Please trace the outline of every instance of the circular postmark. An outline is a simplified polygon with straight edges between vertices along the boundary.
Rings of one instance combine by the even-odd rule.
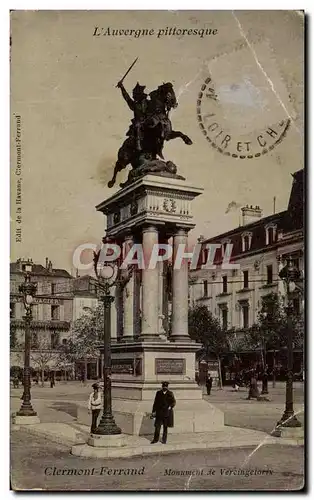
[[[237,83],[226,83],[226,77],[222,83],[216,85],[209,75],[202,84],[197,99],[196,110],[199,126],[210,146],[223,155],[238,159],[251,159],[260,157],[268,153],[281,143],[288,131],[291,121],[289,117],[285,117],[282,109],[278,112],[278,105],[275,113],[269,103],[269,95],[263,94],[259,87],[257,82],[249,78],[238,77],[238,80],[231,75],[230,79],[235,79]]]
[[[249,126],[243,123],[233,124],[233,130],[231,130],[226,109],[222,109],[212,78],[208,76],[202,85],[197,100],[197,119],[201,130],[206,139],[213,148],[223,155],[238,159],[251,159],[260,157],[271,151],[279,144],[280,144],[286,135],[291,123],[290,118],[281,119],[275,122],[258,127],[258,123],[254,123],[254,128],[250,130]],[[230,85],[230,92],[237,92],[237,85]],[[229,106],[229,110],[232,110],[232,106]],[[240,115],[238,120],[242,121]]]

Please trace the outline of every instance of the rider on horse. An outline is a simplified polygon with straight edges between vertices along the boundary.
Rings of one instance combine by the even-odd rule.
[[[127,133],[127,137],[124,141],[118,152],[118,158],[115,165],[112,179],[107,183],[110,189],[115,183],[118,172],[119,172],[131,164],[133,169],[130,173],[128,179],[135,175],[140,175],[140,172],[165,172],[176,173],[176,166],[171,162],[161,161],[158,157],[163,159],[163,152],[164,142],[177,138],[181,138],[186,144],[192,144],[191,138],[179,131],[173,130],[171,122],[169,118],[169,111],[177,106],[177,102],[172,83],[164,83],[155,90],[149,93],[149,98],[144,91],[145,87],[137,84],[133,90],[133,100],[125,89],[121,79],[116,86],[121,89],[122,94],[129,107],[134,112],[134,117]],[[121,183],[122,188],[127,183]]]
[[[126,135],[135,139],[136,150],[141,151],[142,127],[143,123],[146,117],[148,106],[147,94],[144,92],[145,86],[141,86],[138,82],[132,91],[133,99],[130,97],[123,84],[121,80],[117,85],[121,90],[123,96],[129,107],[134,113],[134,117],[128,131]]]

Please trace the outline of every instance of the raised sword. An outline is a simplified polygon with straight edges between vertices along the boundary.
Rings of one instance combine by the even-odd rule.
[[[137,62],[138,58],[139,57],[137,57],[126,72],[122,78],[118,83],[121,83],[119,84],[123,83],[124,80],[135,64]],[[118,87],[118,84],[115,86]]]

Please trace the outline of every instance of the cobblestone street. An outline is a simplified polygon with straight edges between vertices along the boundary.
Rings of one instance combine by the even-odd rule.
[[[303,447],[275,446],[262,446],[255,453],[253,448],[230,450],[213,450],[173,453],[162,456],[158,454],[143,458],[99,460],[78,458],[70,455],[68,448],[50,443],[40,438],[35,438],[20,431],[12,432],[11,476],[13,489],[84,490],[226,490],[231,488],[241,490],[297,490],[303,487]],[[133,474],[127,469],[142,470],[142,474]]]

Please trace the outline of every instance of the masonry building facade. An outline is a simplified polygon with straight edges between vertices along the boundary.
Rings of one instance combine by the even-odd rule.
[[[35,263],[30,259],[20,259],[10,264],[10,326],[11,366],[23,367],[24,322],[23,317],[25,313],[22,295],[19,291],[19,287],[24,281],[26,268],[31,272],[31,280],[37,284],[37,289],[32,308],[33,318],[31,328],[31,364],[32,368],[39,371],[39,367],[45,365],[47,369],[58,371],[59,366],[56,366],[57,353],[60,346],[66,344],[70,335],[73,322],[83,315],[87,308],[94,309],[98,304],[96,289],[92,286],[90,276],[74,277],[65,270],[54,268],[51,261],[47,257],[45,266]],[[88,374],[93,374],[95,370],[88,365]],[[94,361],[90,365],[95,366]]]
[[[290,256],[303,275],[304,269],[304,237],[303,210],[304,202],[303,169],[293,174],[293,181],[287,210],[266,217],[262,217],[262,209],[258,206],[247,206],[242,208],[242,225],[232,230],[208,239],[202,237],[198,240],[202,243],[201,264],[205,264],[208,256],[207,245],[222,245],[216,252],[214,262],[216,269],[198,269],[190,271],[190,306],[198,304],[205,304],[215,317],[219,317],[224,330],[235,329],[235,336],[241,336],[245,330],[253,325],[261,308],[263,297],[271,293],[285,293],[283,284],[278,275],[286,260]],[[238,264],[238,269],[223,269],[222,263],[227,243],[232,246],[230,264]],[[302,314],[303,308],[303,295],[296,291],[293,301],[295,314]]]

